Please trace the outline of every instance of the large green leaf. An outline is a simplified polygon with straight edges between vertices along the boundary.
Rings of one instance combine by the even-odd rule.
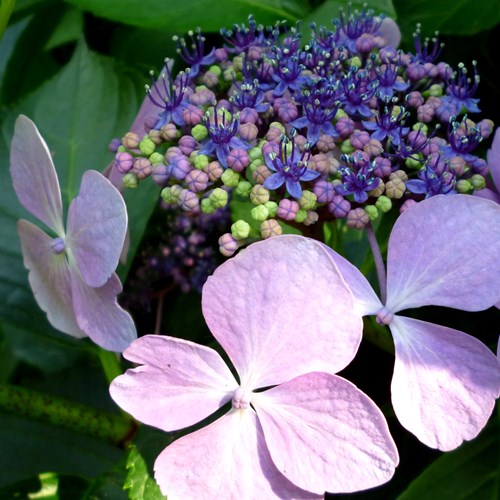
[[[428,36],[437,31],[444,34],[471,35],[492,27],[500,22],[500,3],[496,0],[394,0],[396,10],[401,23],[401,27],[404,38],[410,38],[417,23],[421,23],[422,33]]]
[[[500,426],[498,421],[492,423],[475,440],[464,444],[456,450],[443,455],[434,462],[417,478],[412,482],[408,488],[397,500],[405,500],[468,500],[485,499],[498,500],[500,496]]]
[[[253,14],[258,22],[264,24],[272,24],[278,20],[283,20],[295,21],[305,16],[310,8],[308,2],[299,0],[185,0],[181,2],[177,2],[150,0],[108,0],[104,2],[100,0],[66,0],[71,3],[98,16],[131,25],[152,28],[163,28],[172,31],[183,32],[198,27],[207,32],[218,32],[222,26],[230,27],[234,23],[245,22],[249,14]]]
[[[128,490],[128,498],[131,500],[162,500],[165,498],[160,491],[158,486],[154,480],[149,474],[147,465],[137,448],[132,445],[129,450],[129,453],[127,461],[127,476],[125,481],[124,488]]]
[[[0,198],[0,224],[2,228],[2,237],[0,241],[0,327],[12,345],[12,349],[17,356],[45,370],[57,370],[72,360],[66,346],[79,344],[69,337],[57,334],[48,323],[44,314],[35,303],[27,279],[27,272],[24,268],[16,228],[17,218],[29,216],[19,203],[12,188],[8,167],[7,146],[10,142],[14,122],[19,113],[24,113],[34,120],[53,154],[61,185],[65,206],[77,194],[82,174],[87,169],[102,170],[112,157],[106,146],[115,135],[121,135],[130,125],[142,99],[142,92],[130,72],[122,70],[111,61],[91,52],[81,42],[67,66],[32,95],[18,104],[9,113],[3,125],[0,141],[0,184],[2,192]],[[134,220],[131,224],[145,225],[146,217]]]

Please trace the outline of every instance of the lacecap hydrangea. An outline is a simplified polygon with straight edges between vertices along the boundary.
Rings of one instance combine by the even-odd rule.
[[[422,39],[417,26],[413,53],[397,49],[401,36],[395,21],[367,10],[342,12],[331,28],[310,24],[310,40],[303,40],[300,24],[290,28],[281,22],[272,27],[261,26],[250,16],[247,24],[221,30],[223,47],[207,49],[201,31],[190,32],[186,38],[175,37],[179,54],[189,67],[176,73],[171,59],[166,59],[162,72],[147,87],[147,96],[130,131],[124,135],[115,156],[113,177],[133,188],[148,176],[163,187],[161,195],[165,202],[191,212],[212,213],[234,201],[248,201],[248,208],[219,241],[221,253],[229,257],[245,243],[287,232],[290,225],[303,230],[319,221],[345,219],[348,227],[361,229],[381,215],[392,210],[398,212],[415,203],[438,194],[472,193],[485,187],[486,162],[474,153],[477,147],[494,130],[491,120],[472,121],[471,116],[479,112],[478,99],[474,97],[479,81],[475,62],[453,68],[440,59],[443,44],[436,38]]]

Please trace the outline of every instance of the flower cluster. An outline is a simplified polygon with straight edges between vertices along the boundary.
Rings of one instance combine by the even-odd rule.
[[[179,55],[190,67],[174,76],[171,60],[166,60],[162,74],[147,87],[148,94],[130,132],[124,135],[113,165],[126,186],[133,187],[149,175],[163,187],[162,199],[189,212],[212,213],[234,200],[248,200],[253,208],[219,241],[222,253],[229,256],[251,239],[281,234],[288,224],[309,226],[320,220],[345,218],[349,227],[362,228],[382,213],[402,208],[408,200],[418,201],[439,194],[470,193],[485,186],[486,163],[474,153],[480,142],[491,134],[493,126],[491,120],[472,121],[470,115],[479,111],[475,92],[480,80],[473,62],[471,75],[462,63],[456,70],[438,59],[443,45],[435,38],[422,40],[417,28],[413,52],[398,50],[400,35],[397,25],[390,18],[380,18],[368,10],[343,12],[330,29],[311,25],[311,39],[303,45],[299,26],[287,28],[282,24],[264,29],[250,17],[248,24],[220,31],[225,41],[224,46],[205,51],[205,39],[199,31],[189,34],[189,41],[176,37]]]

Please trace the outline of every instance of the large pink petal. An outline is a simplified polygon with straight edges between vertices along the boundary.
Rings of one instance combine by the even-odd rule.
[[[71,264],[71,286],[73,297],[73,306],[78,325],[95,343],[107,350],[121,352],[137,337],[135,326],[131,316],[118,305],[116,297],[123,289],[118,277],[114,273],[101,288],[94,288],[87,285],[75,267]]]
[[[295,484],[305,489],[319,493],[326,491],[337,493],[353,492],[377,486],[390,480],[399,461],[398,453],[383,414],[371,400],[351,383],[339,376],[322,373],[310,373],[299,377],[269,390],[253,395],[252,402],[264,431],[266,442],[274,462],[282,473]]]
[[[203,288],[202,301],[203,312],[208,325],[234,364],[241,378],[242,385],[255,388],[273,385],[310,371],[322,371],[335,372],[345,367],[354,357],[361,339],[362,324],[360,315],[353,310],[353,297],[328,253],[321,244],[314,240],[294,235],[286,235],[273,238],[253,244],[233,258],[222,264],[208,280]]]
[[[67,236],[66,242],[74,256],[85,281],[89,286],[98,287],[104,285],[116,269],[124,241],[127,227],[127,214],[125,204],[121,195],[108,179],[96,171],[87,171],[83,176],[79,194],[70,205],[68,213]]]
[[[388,259],[387,308],[393,312],[426,305],[439,305],[471,311],[486,309],[500,300],[500,205],[479,197],[458,195],[439,195],[420,202],[403,213],[395,223],[389,241]]]
[[[64,233],[64,228],[62,220],[62,204],[58,178],[47,145],[32,121],[24,115],[20,115],[17,119],[15,125],[15,130],[11,145],[10,162],[10,170],[13,181],[13,186],[20,201],[27,210],[56,232],[61,237]]]
[[[155,461],[155,478],[164,494],[171,500],[198,499],[227,499],[252,500],[259,498],[267,500],[278,499],[310,499],[323,497],[302,490],[291,483],[278,470],[269,455],[261,428],[252,409],[231,411],[207,427],[179,439],[166,448]],[[299,463],[302,457],[294,457]]]
[[[167,431],[177,430],[195,424],[213,413],[231,399],[234,391],[239,386],[226,364],[215,350],[184,340],[164,336],[146,335],[133,342],[124,353],[124,357],[128,360],[142,365],[116,378],[112,383],[110,389],[111,396],[121,407],[140,421]]]
[[[53,240],[44,232],[36,226],[25,220],[19,220],[17,225],[25,265],[29,270],[29,281],[35,297],[41,309],[47,313],[48,320],[57,329],[72,336],[79,338],[84,337],[85,333],[79,328],[73,311],[70,273],[65,254],[54,254],[51,245]]]
[[[485,425],[494,407],[495,400],[500,391],[500,366],[494,354],[477,339],[457,330],[409,318],[396,316],[390,326],[394,338],[396,357],[392,386],[392,400],[395,412],[402,425],[428,446],[446,451],[456,448],[465,440],[469,440],[475,437]]]
[[[363,316],[368,315],[375,315],[383,306],[367,279],[355,266],[328,246],[324,245],[325,249],[326,248],[353,294],[355,299],[355,307],[359,314]]]
[[[493,139],[492,145],[490,149],[487,153],[487,161],[489,170],[494,183],[497,190],[500,194],[500,128],[497,128]]]

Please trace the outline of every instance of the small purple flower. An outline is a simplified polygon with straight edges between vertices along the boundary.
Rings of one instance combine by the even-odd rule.
[[[456,193],[455,186],[455,176],[450,170],[446,162],[441,159],[438,155],[432,155],[426,162],[423,167],[418,173],[418,179],[411,179],[406,182],[406,187],[411,193],[418,194],[424,194],[426,199],[439,194],[452,194]]]
[[[190,67],[189,78],[192,80],[198,76],[201,66],[207,66],[211,64],[215,61],[215,48],[212,49],[209,54],[205,55],[205,46],[204,48],[205,37],[201,34],[201,30],[199,28],[194,32],[189,30],[188,34],[191,40],[191,53],[189,50],[185,39],[174,35],[173,39],[176,43],[177,47],[177,51],[180,56]]]
[[[215,106],[213,116],[205,116],[205,125],[209,133],[209,138],[202,143],[199,153],[211,156],[216,153],[217,158],[223,167],[227,169],[227,157],[230,151],[230,148],[249,149],[250,146],[243,140],[235,136],[238,131],[239,125],[239,117],[237,113],[230,114],[224,107],[219,107]]]
[[[149,98],[154,105],[164,110],[158,114],[158,119],[154,127],[157,131],[164,125],[173,122],[177,125],[183,126],[185,124],[183,116],[183,112],[189,104],[187,98],[191,91],[188,85],[188,78],[187,73],[183,72],[179,73],[174,81],[170,69],[171,62],[167,59],[161,77],[155,81],[152,74],[152,86],[146,86],[146,90]]]
[[[252,15],[248,16],[248,27],[243,24],[240,25],[234,24],[232,29],[221,28],[220,32],[223,38],[231,47],[225,47],[228,52],[232,52],[241,53],[246,51],[250,46],[261,46],[265,39],[264,29],[263,26],[257,24]]]
[[[472,80],[467,74],[467,70],[464,64],[460,63],[457,70],[453,75],[449,77],[446,89],[446,96],[441,97],[442,106],[449,106],[453,111],[452,115],[459,115],[464,107],[469,112],[481,112],[477,104],[480,100],[473,97],[477,89],[480,79],[476,69],[477,63],[473,60],[473,70],[474,74]]]
[[[375,69],[378,79],[378,87],[376,92],[376,96],[384,101],[393,98],[395,92],[404,92],[409,88],[410,84],[398,76],[398,68],[401,67],[397,64],[387,63]]]
[[[360,115],[363,118],[371,118],[373,113],[367,104],[375,94],[378,86],[378,80],[371,77],[368,71],[360,70],[354,66],[348,73],[338,80],[339,84],[338,99],[341,103],[343,110],[352,117]]]
[[[432,63],[437,60],[444,46],[444,43],[440,43],[438,39],[437,34],[431,39],[425,38],[423,45],[420,36],[420,24],[417,24],[417,28],[413,35],[414,45],[416,54],[411,58],[412,62],[425,63]]]
[[[293,134],[290,141],[286,136],[282,136],[280,147],[278,153],[271,153],[265,156],[265,160],[267,167],[275,173],[266,178],[264,185],[267,189],[273,190],[278,188],[285,184],[288,192],[291,196],[297,199],[301,197],[302,191],[300,181],[310,181],[315,179],[320,176],[320,173],[307,168],[310,156],[308,148],[301,152],[295,143]],[[288,146],[291,142],[290,152],[288,152]]]
[[[394,104],[386,104],[378,113],[375,117],[375,122],[366,121],[362,121],[364,128],[374,132],[372,132],[371,137],[380,141],[388,138],[395,146],[399,146],[402,136],[408,135],[409,127],[403,127],[404,123],[409,114],[402,106],[397,116],[393,112],[394,108]]]
[[[343,154],[342,159],[348,165],[339,168],[342,178],[342,184],[335,186],[336,193],[344,196],[353,195],[355,203],[364,203],[368,198],[368,192],[378,187],[381,179],[374,175],[374,164],[370,162],[366,155],[359,151],[349,156]]]

